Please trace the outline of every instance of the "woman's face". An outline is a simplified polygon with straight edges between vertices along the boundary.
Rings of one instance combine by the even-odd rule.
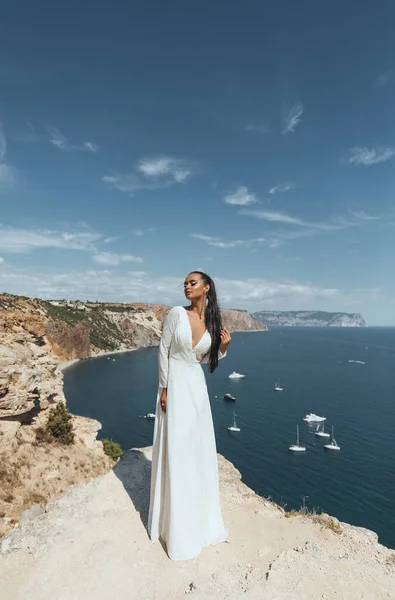
[[[189,301],[196,300],[200,299],[204,293],[209,291],[210,287],[209,285],[205,283],[200,274],[191,272],[186,278],[184,282],[184,293],[186,297]]]

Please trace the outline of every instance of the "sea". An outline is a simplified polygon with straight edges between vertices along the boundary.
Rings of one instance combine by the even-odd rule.
[[[265,332],[234,333],[227,357],[221,361],[214,374],[206,373],[218,451],[241,472],[243,482],[259,494],[271,499],[288,510],[305,507],[309,510],[323,511],[343,521],[375,531],[383,545],[395,548],[395,328],[337,328],[279,327]],[[104,425],[99,437],[111,438],[125,449],[152,445],[154,422],[142,417],[149,412],[155,412],[157,388],[157,347],[111,355],[82,361],[65,371],[65,390],[69,411],[97,419]],[[303,417],[310,412],[326,417],[325,428],[330,433],[332,425],[340,451],[324,450],[325,441],[315,435],[316,426],[304,422]],[[297,424],[300,432],[300,444],[306,447],[306,453],[293,453],[287,448],[295,443]],[[227,428],[233,421],[235,413],[240,432],[230,432]],[[233,371],[245,374],[244,380],[232,380],[227,377]],[[223,401],[224,393],[230,393],[237,399],[233,402]],[[276,392],[272,389],[279,377],[283,392]]]

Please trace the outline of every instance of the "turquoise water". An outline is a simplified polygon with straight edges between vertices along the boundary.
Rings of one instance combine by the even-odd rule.
[[[374,530],[378,533],[380,542],[391,547],[395,546],[395,328],[277,328],[267,332],[234,334],[231,349],[214,374],[207,377],[217,441],[217,450],[238,467],[245,483],[259,494],[270,497],[288,509],[300,507],[304,501],[308,507],[323,510],[345,521]],[[148,412],[155,412],[157,377],[157,347],[82,362],[65,372],[65,391],[70,412],[97,418],[104,425],[100,436],[113,438],[124,448],[148,446],[152,444],[153,422],[140,417]],[[303,416],[310,411],[326,417],[326,430],[335,425],[335,437],[341,448],[340,452],[325,451],[321,440],[314,435],[315,427],[304,423]],[[307,452],[296,455],[288,451],[288,446],[295,442],[297,423],[300,429],[300,442],[307,447]],[[235,408],[241,433],[230,433],[226,428],[232,421]],[[245,380],[233,381],[227,377],[234,369],[248,376]],[[272,388],[278,375],[285,390],[281,393],[272,392]],[[228,391],[238,398],[234,404],[223,402],[222,397]],[[366,364],[353,363],[348,360],[362,361]]]

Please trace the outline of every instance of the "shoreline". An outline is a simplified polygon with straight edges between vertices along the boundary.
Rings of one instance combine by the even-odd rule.
[[[63,361],[59,363],[57,368],[62,372],[66,371],[66,370],[75,365],[86,360],[96,359],[100,357],[123,353],[132,352],[142,349],[136,347],[134,348],[126,349],[110,351],[106,351],[83,358],[77,359],[72,359],[67,361]]]
[[[59,362],[58,369],[63,372],[81,362],[85,360],[89,360],[105,356],[109,356],[111,355],[137,351],[144,348],[135,347],[133,348],[100,352],[96,354],[91,355],[84,358],[77,359],[73,359],[66,361]],[[257,330],[253,330],[241,331],[235,331],[231,333],[244,333],[261,332],[265,332],[269,329],[263,330]]]

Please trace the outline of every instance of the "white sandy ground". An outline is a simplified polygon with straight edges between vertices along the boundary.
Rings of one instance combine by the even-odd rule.
[[[229,541],[206,548],[196,560],[174,562],[169,560],[161,543],[152,544],[146,532],[151,462],[151,448],[131,449],[110,473],[81,486],[68,488],[64,497],[48,506],[46,513],[14,530],[2,543],[0,554],[0,599],[6,600],[179,600],[187,596],[192,600],[256,600],[315,600],[323,598],[341,600],[377,600],[395,598],[395,553],[377,543],[377,537],[373,532],[343,524],[341,536],[305,517],[286,518],[278,508],[255,494],[241,482],[239,472],[224,457],[218,456],[224,518],[230,529]]]

